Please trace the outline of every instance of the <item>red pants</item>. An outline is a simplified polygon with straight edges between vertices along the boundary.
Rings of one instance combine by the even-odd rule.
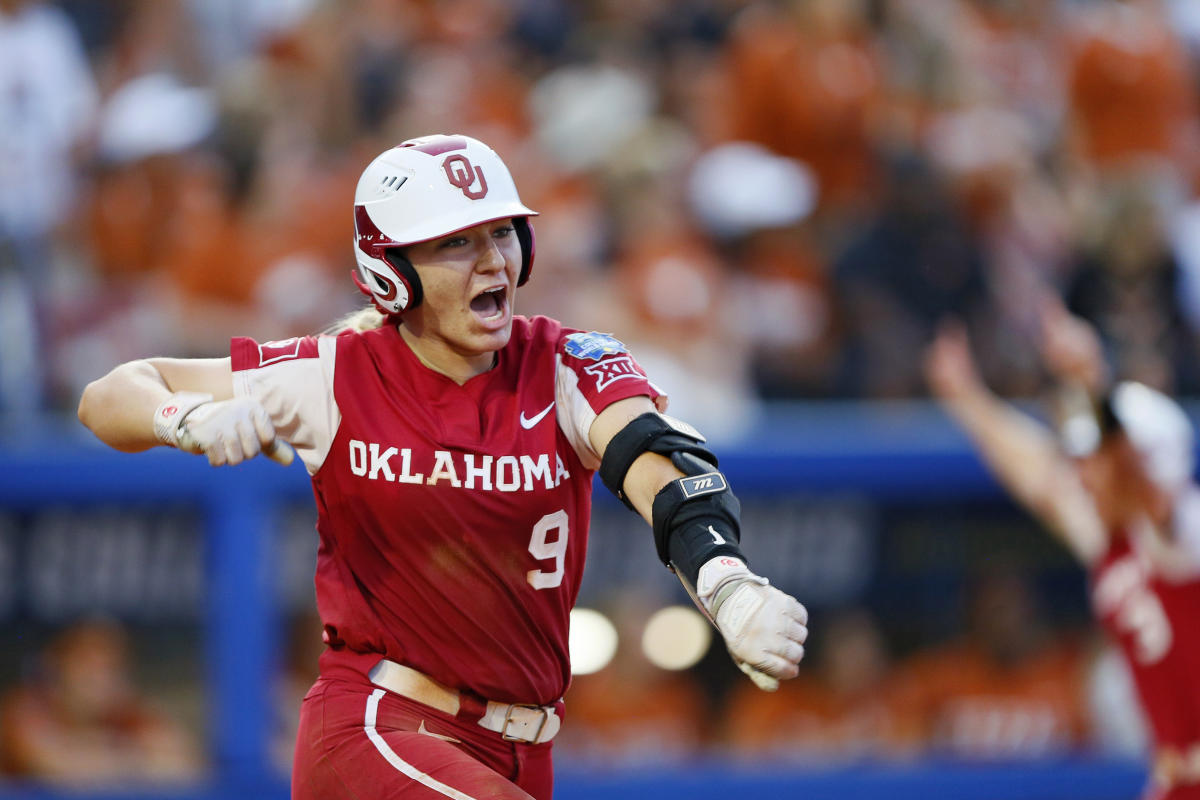
[[[427,800],[550,800],[553,786],[551,743],[532,745],[503,740],[499,734],[369,684],[323,677],[312,687],[302,703],[292,780],[292,800],[421,798]]]

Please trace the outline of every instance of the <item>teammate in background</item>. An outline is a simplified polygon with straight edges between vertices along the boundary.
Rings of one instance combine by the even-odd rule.
[[[1088,570],[1093,611],[1127,660],[1154,740],[1152,772],[1145,798],[1180,800],[1200,798],[1200,607],[1200,493],[1192,479],[1195,441],[1189,420],[1173,401],[1144,385],[1126,382],[1110,385],[1098,340],[1092,328],[1052,301],[1044,304],[1041,355],[1065,393],[1057,435],[987,390],[974,365],[965,332],[959,326],[944,327],[927,353],[926,373],[933,392],[971,438],[989,467],[1011,495],[1072,551]]]
[[[286,464],[295,448],[311,476],[318,510],[317,598],[326,642],[320,677],[302,704],[292,785],[294,798],[360,797],[550,798],[552,787],[551,741],[558,730],[570,675],[567,620],[582,578],[594,470],[614,493],[652,525],[659,558],[679,576],[724,637],[734,661],[764,689],[796,675],[807,633],[805,608],[749,570],[739,548],[739,505],[700,434],[663,414],[667,402],[620,342],[606,334],[575,331],[549,318],[515,316],[516,289],[528,280],[534,260],[533,212],[522,204],[507,167],[490,147],[469,137],[438,135],[408,141],[378,156],[361,175],[354,203],[356,282],[373,304],[326,335],[265,343],[235,337],[230,358],[198,360],[155,358],[123,364],[84,389],[79,418],[107,444],[128,452],[163,444],[206,455],[212,465],[237,464],[262,452]]]

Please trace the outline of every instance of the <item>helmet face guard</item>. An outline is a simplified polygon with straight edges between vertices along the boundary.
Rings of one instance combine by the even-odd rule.
[[[523,256],[517,286],[523,285],[530,277],[535,249],[533,231],[527,218],[538,213],[522,205],[509,170],[496,153],[484,143],[466,136],[436,135],[410,140],[381,154],[368,165],[359,179],[355,195],[355,254],[358,267],[354,282],[384,315],[397,316],[418,305],[423,297],[419,276],[400,248],[430,240],[491,221],[512,218]]]

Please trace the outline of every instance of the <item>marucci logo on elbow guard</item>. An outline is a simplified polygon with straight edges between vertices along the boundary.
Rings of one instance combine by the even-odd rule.
[[[723,474],[716,471],[684,478],[679,480],[685,498],[690,499],[696,497],[722,492],[728,489],[728,485]]]

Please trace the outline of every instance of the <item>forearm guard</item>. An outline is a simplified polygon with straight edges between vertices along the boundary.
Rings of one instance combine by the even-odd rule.
[[[746,560],[740,549],[740,503],[731,491],[723,474],[715,470],[680,478],[669,483],[656,495],[653,505],[653,529],[657,553],[663,563],[679,572],[691,586],[695,586],[700,568],[711,559],[724,555]]]
[[[729,555],[745,560],[739,548],[740,530],[740,503],[730,490],[725,476],[717,470],[717,456],[707,447],[704,437],[691,426],[656,412],[648,412],[637,417],[616,434],[606,448],[600,469],[602,481],[630,509],[635,510],[624,492],[624,479],[633,462],[647,451],[666,456],[685,477],[671,481],[655,496],[652,509],[652,523],[657,553],[661,561],[685,577],[690,585],[695,585],[699,568],[714,556]]]
[[[669,457],[684,472],[690,474],[696,467],[703,471],[717,467],[717,458],[706,445],[704,437],[691,426],[656,412],[647,412],[632,420],[614,436],[607,446],[599,470],[601,478],[607,488],[631,510],[635,510],[624,491],[624,480],[633,462],[645,452],[652,452]],[[678,459],[685,457],[699,466],[681,467]]]

